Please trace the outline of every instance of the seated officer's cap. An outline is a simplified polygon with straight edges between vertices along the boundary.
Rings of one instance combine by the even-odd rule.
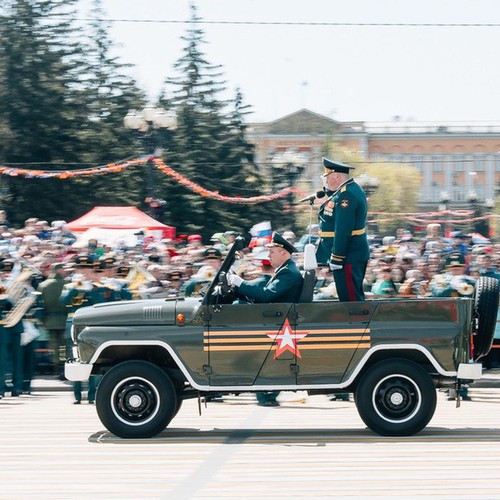
[[[130,270],[130,267],[128,266],[123,265],[118,267],[116,272],[117,276],[127,276]]]
[[[340,162],[335,162],[326,158],[322,157],[323,166],[324,168],[330,171],[338,172],[343,173],[349,174],[349,170],[356,168],[347,165]]]
[[[277,232],[274,232],[273,234],[271,243],[267,244],[266,247],[270,247],[277,246],[284,248],[285,250],[291,254],[297,252],[297,250],[293,245]]]
[[[455,253],[451,254],[446,258],[445,267],[462,267],[466,265],[464,255],[461,253]]]
[[[214,258],[217,259],[221,259],[222,255],[220,251],[216,248],[212,247],[208,247],[203,253],[203,258],[206,259]]]

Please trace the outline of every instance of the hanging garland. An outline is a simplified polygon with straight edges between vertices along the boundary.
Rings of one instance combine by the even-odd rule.
[[[47,179],[51,178],[64,179],[102,175],[120,172],[131,167],[144,165],[150,161],[152,161],[155,167],[163,173],[169,176],[192,191],[204,197],[208,197],[228,203],[241,204],[254,204],[268,202],[283,198],[291,194],[306,195],[303,191],[295,187],[286,188],[272,194],[247,197],[249,198],[224,196],[215,191],[211,191],[191,181],[186,177],[165,164],[162,159],[151,156],[145,156],[136,159],[123,161],[122,163],[114,163],[87,169],[58,171],[48,170],[32,170],[24,168],[20,168],[0,166],[0,175],[6,175],[12,177],[17,177]]]
[[[304,196],[304,192],[295,187],[291,187],[283,189],[275,193],[268,195],[262,195],[245,198],[241,197],[233,197],[220,195],[218,192],[208,190],[197,184],[191,181],[186,177],[165,164],[160,158],[151,158],[154,164],[158,170],[174,179],[180,184],[203,197],[208,197],[228,203],[243,204],[254,204],[272,201],[294,193]]]
[[[76,170],[52,171],[54,170],[34,170],[23,168],[0,166],[0,175],[6,175],[12,177],[37,178],[42,179],[47,179],[52,178],[63,179],[83,177],[88,177],[105,174],[118,173],[131,167],[145,164],[151,158],[147,157],[143,157],[136,159],[123,161],[122,163],[112,163],[105,165],[86,169]]]
[[[269,202],[294,194],[305,196],[305,192],[295,187],[289,187],[272,194],[256,196],[245,198],[239,196],[233,197],[221,195],[216,191],[210,191],[197,184],[164,163],[162,159],[152,156],[143,156],[138,158],[86,169],[58,171],[9,167],[0,165],[0,174],[12,177],[17,177],[47,179],[51,178],[66,179],[118,173],[132,167],[146,165],[150,160],[158,170],[174,179],[180,184],[203,197],[208,197],[228,203],[241,204],[255,204]],[[500,216],[492,214],[478,217],[470,217],[475,213],[471,210],[448,210],[439,212],[405,213],[379,212],[369,212],[370,216],[380,216],[401,217],[411,222],[418,223],[445,223],[458,224],[478,221],[490,218],[496,218]],[[457,217],[469,217],[460,220],[442,219],[446,215]]]

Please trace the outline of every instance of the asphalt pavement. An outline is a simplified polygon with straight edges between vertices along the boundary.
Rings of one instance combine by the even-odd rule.
[[[109,433],[98,418],[95,406],[85,403],[73,405],[71,392],[64,392],[71,383],[37,378],[38,386],[59,387],[58,391],[40,391],[17,398],[6,397],[0,400],[0,500],[197,500],[327,499],[484,500],[500,499],[500,422],[498,415],[500,392],[495,388],[471,388],[472,401],[461,404],[459,408],[440,391],[435,415],[427,427],[416,435],[405,437],[383,437],[368,430],[360,418],[353,402],[331,401],[325,396],[281,393],[278,407],[260,407],[252,394],[224,397],[224,402],[198,406],[198,400],[186,400],[169,426],[155,437],[148,439],[121,439]]]

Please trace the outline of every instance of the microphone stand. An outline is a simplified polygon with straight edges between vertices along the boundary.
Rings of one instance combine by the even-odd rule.
[[[312,229],[312,218],[313,208],[315,200],[315,198],[311,198],[313,199],[309,200],[310,210],[310,220],[309,227],[308,244],[312,243],[311,242],[311,238],[312,234],[311,235]]]

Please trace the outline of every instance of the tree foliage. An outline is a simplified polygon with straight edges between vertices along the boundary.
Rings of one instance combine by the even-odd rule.
[[[197,184],[226,196],[248,197],[261,193],[261,183],[259,171],[254,162],[253,146],[246,140],[244,118],[249,109],[244,104],[242,94],[238,90],[233,101],[226,102],[219,96],[225,88],[220,66],[209,64],[202,50],[205,35],[197,23],[199,19],[194,4],[191,8],[192,24],[182,38],[185,44],[182,54],[174,66],[175,75],[167,79],[164,91],[160,99],[161,106],[174,108],[178,118],[178,127],[163,144],[167,162]],[[207,238],[220,229],[246,231],[264,211],[262,207],[227,203],[193,194],[186,188],[166,179],[162,188],[167,200],[166,214],[170,222],[184,232],[199,232]]]
[[[397,228],[409,226],[405,218],[394,214],[416,212],[418,204],[418,195],[421,183],[420,174],[416,168],[410,165],[382,162],[369,162],[358,153],[332,142],[328,152],[332,157],[349,165],[354,166],[353,177],[359,179],[364,173],[366,177],[378,179],[378,187],[372,189],[364,187],[367,192],[368,200],[369,219],[373,221],[371,228],[372,232],[376,229],[384,234],[394,234]]]
[[[86,38],[81,28],[74,24],[76,0],[9,0],[3,5],[0,32],[0,128],[6,131],[1,140],[0,159],[3,164],[38,169],[63,170],[93,166],[114,160],[127,154],[128,138],[122,124],[123,117],[130,104],[141,99],[142,94],[130,79],[122,79],[117,62],[106,58],[107,46],[105,31],[94,24],[94,35]],[[83,181],[15,178],[1,179],[9,190],[5,205],[11,221],[18,224],[28,217],[35,216],[51,220],[76,217],[95,204],[103,193],[112,193],[116,199],[128,192],[128,186],[119,187],[126,180],[125,176],[110,190],[110,179],[94,178]],[[100,45],[93,47],[91,41],[97,39]]]
[[[177,130],[153,130],[139,138],[124,127],[123,120],[129,109],[142,109],[146,103],[144,93],[127,73],[127,66],[114,57],[101,0],[92,0],[88,24],[76,24],[79,0],[4,0],[0,5],[0,164],[46,170],[70,170],[101,165],[144,153],[152,153],[153,145],[162,147],[165,162],[196,183],[224,195],[247,197],[261,194],[268,188],[254,161],[254,147],[246,140],[245,118],[250,111],[238,89],[230,100],[221,99],[225,86],[221,67],[210,63],[203,53],[204,36],[195,6],[191,7],[192,23],[183,37],[184,49],[168,77],[158,103],[165,108],[176,111],[179,124]],[[152,194],[167,201],[161,221],[178,227],[179,232],[200,232],[208,239],[214,232],[231,229],[244,232],[257,222],[273,218],[273,226],[278,228],[282,210],[280,203],[251,205],[229,204],[196,194],[148,165],[112,175],[85,178],[53,179],[2,177],[0,181],[0,204],[8,213],[9,220],[16,225],[33,216],[49,220],[77,218],[95,205],[135,205],[147,211],[146,198]]]

